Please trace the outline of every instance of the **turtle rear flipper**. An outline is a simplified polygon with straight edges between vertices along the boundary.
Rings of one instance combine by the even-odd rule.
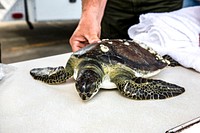
[[[141,100],[158,99],[165,99],[167,98],[176,96],[181,94],[185,91],[183,87],[178,86],[174,84],[168,83],[164,81],[160,80],[147,79],[143,78],[140,77],[131,79],[132,78],[122,75],[117,75],[119,76],[115,77],[114,81],[117,86],[119,91],[124,95],[127,97],[137,100]]]
[[[65,68],[62,66],[59,67],[53,67],[39,68],[35,68],[30,71],[30,73],[34,79],[42,81],[48,84],[59,84],[67,81],[65,80],[72,76],[72,74],[66,72]]]
[[[181,66],[181,64],[175,60],[170,56],[169,55],[165,55],[162,57],[170,62],[169,66],[173,67],[180,66]]]

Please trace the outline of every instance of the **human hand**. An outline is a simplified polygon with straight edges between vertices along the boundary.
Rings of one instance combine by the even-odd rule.
[[[74,52],[84,47],[89,44],[99,41],[101,28],[100,25],[100,23],[91,16],[93,15],[91,15],[87,17],[82,17],[76,29],[70,39],[70,44],[72,48],[73,53]]]

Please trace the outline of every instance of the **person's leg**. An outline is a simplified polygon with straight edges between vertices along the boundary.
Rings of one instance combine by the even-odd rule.
[[[133,23],[138,23],[138,15],[134,14],[132,2],[132,0],[108,0],[107,3],[104,14],[102,22],[102,25],[101,38],[105,38],[114,39],[119,38],[124,39],[128,38],[127,31],[128,27]]]
[[[176,10],[182,8],[182,0],[172,0],[174,1],[168,0],[108,0],[102,22],[101,38],[105,38],[114,39],[118,38],[125,39],[129,39],[128,33],[127,32],[128,28],[134,24],[137,24],[139,21],[139,15],[142,14],[150,12],[167,12]]]

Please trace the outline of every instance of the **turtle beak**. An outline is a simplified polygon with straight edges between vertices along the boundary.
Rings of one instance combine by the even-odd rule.
[[[86,93],[79,93],[80,98],[84,101],[88,101],[89,100],[93,97],[92,94]]]
[[[76,89],[79,95],[82,100],[87,101],[91,99],[91,98],[97,94],[100,88],[98,87],[97,86],[95,83],[89,83],[89,84],[88,86],[87,82],[83,82],[82,84],[78,83],[76,83]]]
[[[80,97],[83,101],[87,101],[93,98],[93,96],[95,96],[99,90],[98,88],[94,89],[93,91],[87,92],[84,90],[85,91],[81,90],[81,91],[78,89],[77,90]],[[83,86],[82,89],[84,88]],[[80,87],[76,87],[78,88]]]
[[[87,96],[82,94],[80,94],[78,95],[82,98],[81,99],[85,101],[88,100]]]

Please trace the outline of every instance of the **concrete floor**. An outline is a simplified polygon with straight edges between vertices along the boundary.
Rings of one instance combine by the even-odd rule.
[[[78,21],[79,20],[69,20],[71,21],[59,22],[45,22],[35,23],[33,24],[34,28],[33,30],[30,30],[25,22],[11,23],[0,23],[0,37],[2,62],[6,64],[33,59],[50,56],[64,53],[69,52],[71,52],[71,48],[69,44],[69,39],[71,36],[77,25]]]

